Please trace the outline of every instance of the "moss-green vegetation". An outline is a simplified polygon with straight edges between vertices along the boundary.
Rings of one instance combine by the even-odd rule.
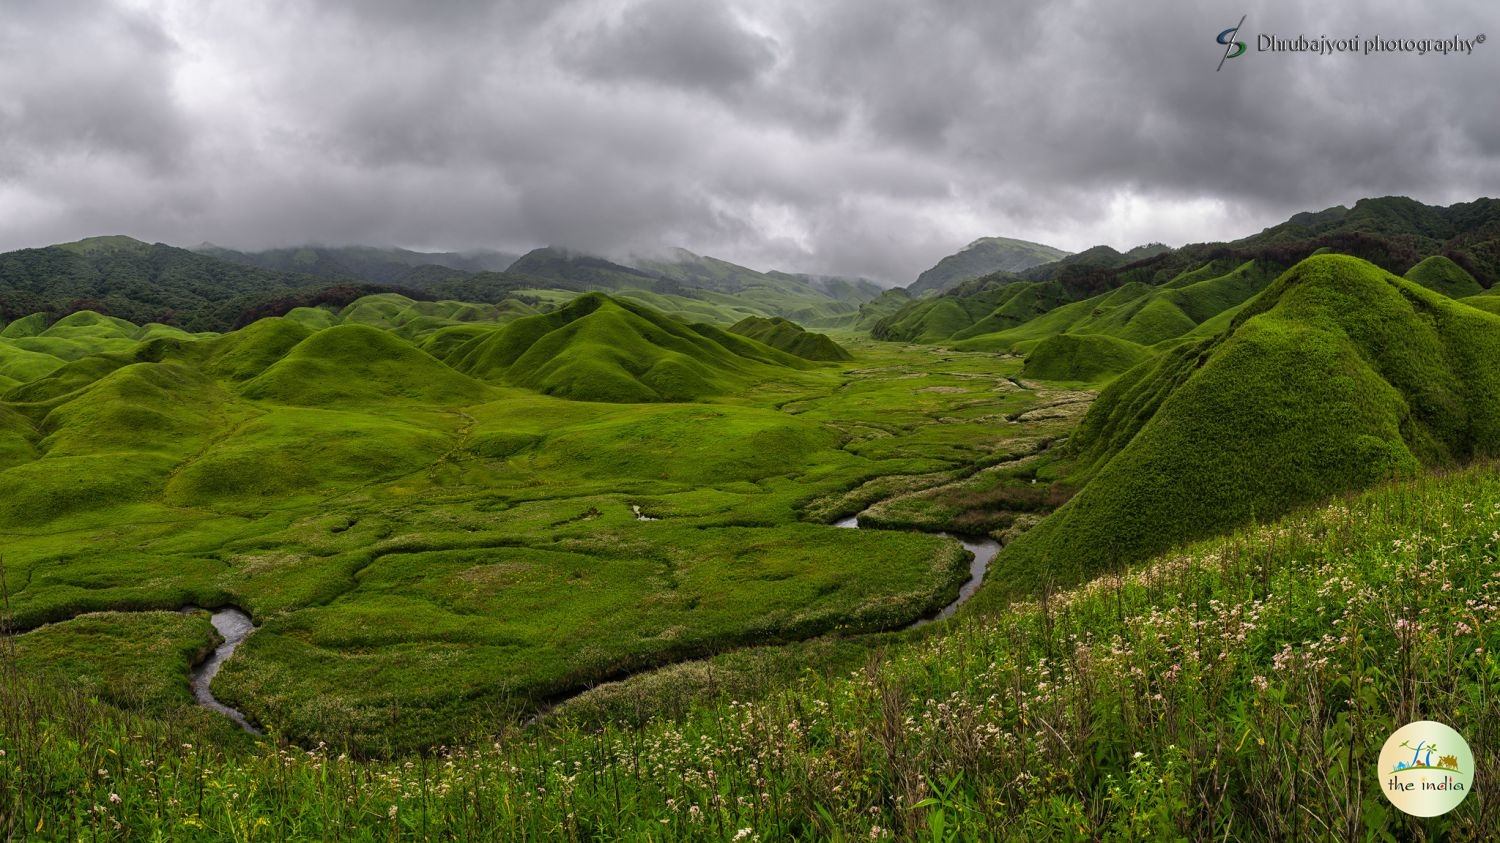
[[[853,359],[849,353],[826,335],[809,332],[796,323],[777,317],[768,319],[757,317],[748,317],[728,328],[730,332],[751,338],[768,346],[804,359],[819,361],[843,361]]]
[[[174,610],[186,604],[244,606],[261,626],[219,674],[215,693],[286,737],[347,741],[364,752],[386,752],[452,740],[483,722],[526,715],[551,699],[632,670],[751,645],[897,629],[946,605],[967,575],[964,553],[953,540],[911,533],[835,530],[826,523],[864,507],[855,491],[923,472],[954,477],[1012,454],[1015,440],[1057,435],[1065,421],[1011,421],[1041,403],[1046,391],[1011,382],[1020,361],[854,341],[849,367],[814,363],[712,326],[684,324],[640,305],[593,295],[533,317],[381,296],[337,312],[314,310],[261,320],[228,335],[193,336],[83,314],[46,327],[93,351],[10,386],[0,407],[0,531],[12,618],[30,641],[51,640],[46,656],[68,664],[138,633],[180,640],[159,624],[131,628],[122,615],[87,615],[109,635],[53,637],[90,612]],[[182,677],[184,655],[154,650],[120,658],[164,658],[154,669]],[[136,701],[143,710],[170,711],[177,704],[157,688]],[[124,668],[76,663],[104,689]],[[615,402],[570,400],[543,393],[547,389]],[[956,516],[985,504],[953,498]],[[448,323],[414,332],[410,326],[428,317]],[[952,528],[933,517],[912,526]],[[712,399],[673,404],[662,397]]]
[[[995,562],[1009,586],[1024,588],[1071,582],[1145,558],[1178,542],[1214,533],[1232,524],[1276,516],[1294,505],[1417,471],[1422,465],[1441,465],[1497,453],[1500,435],[1500,321],[1350,257],[1328,255],[1308,259],[1281,277],[1236,317],[1231,331],[1218,338],[1182,345],[1125,373],[1103,392],[1068,447],[1080,464],[1073,479],[1089,481],[1057,514],[1004,550]]]
[[[1066,334],[1108,337],[1143,346],[1165,343],[1195,331],[1219,315],[1246,302],[1267,287],[1272,277],[1264,267],[1252,261],[1228,268],[1222,263],[1208,263],[1158,286],[1136,281],[1097,296],[1057,307],[1037,317],[1011,327],[993,316],[955,334],[957,348],[996,351],[1020,350],[1023,344],[1039,342]]]
[[[658,401],[690,401],[741,390],[756,380],[775,377],[777,368],[807,368],[806,361],[704,325],[691,327],[645,307],[594,293],[581,296],[553,313],[524,318],[453,347],[444,358],[455,369],[483,379],[504,381],[552,395],[579,400],[630,403]]]
[[[302,340],[282,357],[240,388],[245,397],[271,400],[284,404],[310,406],[387,401],[409,401],[432,405],[465,405],[480,402],[487,393],[486,386],[443,365],[438,360],[385,331],[355,323],[328,328]]]
[[[1464,304],[1484,311],[1500,315],[1500,295],[1479,295],[1465,298],[1461,300]]]
[[[1136,365],[1150,356],[1146,348],[1130,341],[1096,334],[1058,334],[1042,340],[1028,350],[1022,373],[1027,377],[1053,381],[1094,382],[1114,376]]]

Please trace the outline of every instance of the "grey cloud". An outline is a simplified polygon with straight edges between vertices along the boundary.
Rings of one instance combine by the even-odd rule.
[[[582,0],[416,4],[392,0],[203,4],[163,0],[148,14],[103,4],[10,4],[0,34],[0,219],[0,247],[12,248],[114,231],[190,245],[205,239],[249,248],[309,241],[523,249],[549,242],[613,254],[677,245],[758,267],[871,276],[899,284],[976,237],[999,233],[1072,247],[1240,237],[1300,211],[1390,192],[1452,202],[1500,190],[1500,120],[1487,106],[1500,43],[1465,57],[1268,55],[1254,51],[1254,33],[1432,35],[1483,29],[1491,13],[1479,0],[1432,5],[1338,2],[1298,11],[1260,0],[1232,10],[1158,0],[1143,3],[854,0]],[[1251,52],[1214,72],[1222,51],[1212,38],[1244,13]]]
[[[171,66],[176,46],[157,21],[137,12],[80,2],[23,2],[8,4],[0,20],[0,96],[0,174],[19,175],[43,161],[77,154],[121,156],[131,164],[165,172],[179,165],[192,136],[172,97]]]
[[[642,0],[627,6],[616,19],[593,24],[560,46],[558,51],[564,63],[592,78],[608,82],[627,80],[644,81],[675,88],[694,89],[724,96],[752,83],[776,62],[775,42],[744,27],[726,6],[694,0]]]

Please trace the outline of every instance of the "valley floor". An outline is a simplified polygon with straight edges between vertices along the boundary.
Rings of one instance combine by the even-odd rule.
[[[213,682],[216,696],[281,738],[307,745],[326,740],[365,755],[410,751],[490,731],[600,682],[660,665],[754,645],[899,629],[950,604],[968,575],[967,552],[954,540],[916,530],[996,533],[1024,526],[1047,501],[1025,500],[1015,513],[994,505],[997,490],[1033,496],[1038,458],[1073,422],[1089,396],[1016,380],[1019,359],[866,342],[851,363],[791,373],[714,403],[627,405],[562,400],[518,389],[491,388],[485,402],[458,407],[342,401],[309,408],[238,398],[207,381],[166,389],[171,402],[204,398],[202,430],[157,446],[132,436],[133,453],[108,454],[128,405],[172,363],[136,364],[107,375],[61,409],[50,407],[46,457],[4,473],[24,500],[1,530],[12,624],[18,663],[29,674],[67,676],[114,704],[143,711],[177,711],[193,704],[182,677],[215,639],[205,613],[179,614],[182,605],[241,607],[258,626]],[[132,471],[154,472],[153,459],[168,467],[162,480],[144,479],[147,492],[112,503],[107,485]],[[861,511],[874,530],[836,530],[832,521]],[[94,449],[88,458],[61,456],[70,438]],[[49,512],[36,527],[22,512]]]

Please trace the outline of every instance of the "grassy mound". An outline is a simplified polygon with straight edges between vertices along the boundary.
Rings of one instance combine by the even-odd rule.
[[[51,402],[85,387],[115,370],[133,362],[133,358],[125,354],[112,353],[88,356],[66,363],[44,376],[12,388],[3,396],[6,401],[25,404],[37,404]]]
[[[298,344],[312,335],[313,331],[301,323],[282,317],[274,317],[260,320],[244,328],[209,342],[210,354],[206,368],[215,375],[234,381],[243,381],[255,377],[283,358]]]
[[[737,390],[759,374],[771,374],[768,362],[796,368],[808,365],[794,357],[738,337],[732,347],[678,321],[640,305],[616,300],[599,294],[585,294],[552,313],[524,318],[453,348],[444,359],[457,370],[483,379],[498,379],[555,396],[579,400],[624,403],[663,401],[691,401]]]
[[[1463,303],[1472,307],[1491,313],[1500,314],[1500,296],[1494,295],[1476,295],[1462,299]]]
[[[728,330],[733,333],[748,337],[769,346],[805,359],[819,361],[842,361],[851,359],[850,353],[824,334],[808,332],[800,325],[779,317],[766,318],[749,317],[734,324]]]
[[[1157,361],[1126,372],[1102,393],[1070,444],[1089,483],[1066,506],[1001,552],[994,571],[1002,580],[1028,587],[1071,582],[1240,522],[1279,515],[1296,505],[1413,472],[1425,464],[1443,464],[1500,451],[1500,333],[1500,319],[1456,303],[1355,258],[1331,255],[1309,258],[1287,272],[1235,319],[1230,334],[1177,347]]]
[[[420,337],[455,324],[476,323],[496,324],[537,312],[532,308],[516,299],[505,299],[494,305],[452,301],[417,301],[395,293],[387,293],[362,297],[344,308],[334,320],[341,324],[358,323],[391,331],[407,338]]]
[[[1033,347],[1027,357],[1021,373],[1026,377],[1048,380],[1092,382],[1111,377],[1131,368],[1149,357],[1151,353],[1145,347],[1129,341],[1101,335],[1083,334],[1059,334],[1041,341]]]
[[[1483,292],[1483,287],[1466,271],[1446,256],[1436,255],[1424,259],[1405,273],[1404,277],[1410,281],[1454,299],[1477,295]]]
[[[85,391],[48,413],[41,426],[43,448],[50,457],[150,451],[166,454],[180,454],[190,450],[214,432],[218,408],[228,397],[211,379],[188,367],[173,363],[139,363],[121,367],[94,382]]]
[[[178,469],[166,487],[166,501],[176,506],[204,506],[218,510],[259,509],[271,504],[282,505],[300,496],[317,495],[407,474],[430,464],[453,446],[451,439],[441,433],[371,413],[305,408],[286,408],[273,411],[240,426],[230,434],[214,441],[206,450]]]
[[[37,379],[51,373],[62,366],[65,361],[53,355],[17,347],[4,340],[0,340],[0,377],[9,378],[22,383]]]
[[[439,405],[470,404],[484,400],[488,390],[484,385],[451,369],[429,355],[390,333],[364,325],[348,324],[322,330],[304,339],[264,372],[244,384],[241,391],[247,397],[306,407],[355,402],[377,403],[392,399]]]
[[[60,319],[39,335],[45,336],[76,338],[88,336],[133,339],[139,330],[137,326],[125,320],[100,314],[92,311],[78,311]]]
[[[331,327],[338,323],[336,315],[325,309],[310,307],[297,307],[288,312],[284,317],[315,331]]]
[[[9,338],[32,337],[41,334],[47,327],[47,319],[44,313],[34,313],[8,323],[0,332],[0,338]]]

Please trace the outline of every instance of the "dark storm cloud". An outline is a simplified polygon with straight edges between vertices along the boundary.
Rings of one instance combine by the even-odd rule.
[[[172,100],[171,63],[175,46],[156,20],[140,13],[83,2],[26,2],[6,3],[0,23],[0,175],[21,176],[37,163],[63,155],[78,153],[120,157],[133,166],[145,166],[157,170],[171,170],[191,137]]]
[[[603,20],[558,48],[565,63],[599,80],[643,80],[679,88],[697,88],[723,95],[752,82],[775,62],[774,40],[745,29],[728,7],[694,0],[647,0],[626,7],[615,20]]]
[[[1500,192],[1500,119],[1488,105],[1500,44],[1481,45],[1472,56],[1325,56],[1257,53],[1255,35],[1474,36],[1491,22],[1487,4],[1334,3],[1300,11],[1261,1],[1233,7],[1178,3],[832,0],[818,3],[625,0],[418,3],[395,0],[202,4],[179,0],[124,0],[119,4],[8,3],[0,36],[0,244],[10,248],[116,231],[188,245],[205,239],[250,248],[312,241],[389,243],[429,248],[525,248],[550,242],[615,255],[677,245],[763,268],[868,275],[898,284],[978,236],[1003,233],[1072,248],[1241,237],[1299,211],[1395,192],[1444,203]],[[1249,53],[1214,72],[1223,49],[1212,39],[1244,15]]]

